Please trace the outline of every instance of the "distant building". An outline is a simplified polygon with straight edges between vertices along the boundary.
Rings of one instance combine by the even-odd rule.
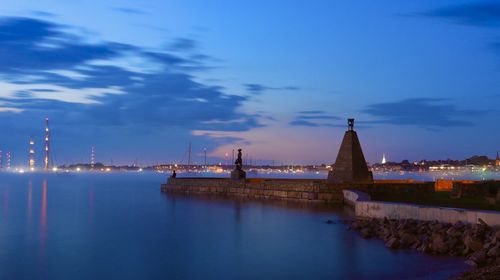
[[[387,161],[386,160],[385,153],[383,153],[383,155],[382,159],[381,164],[386,164]]]
[[[497,152],[495,164],[497,167],[500,167],[500,158],[498,150]]]

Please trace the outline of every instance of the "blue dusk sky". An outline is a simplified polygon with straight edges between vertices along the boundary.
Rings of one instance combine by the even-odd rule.
[[[185,162],[188,145],[192,142],[193,160],[201,164],[205,148],[212,163],[223,161],[232,150],[240,147],[254,160],[273,160],[277,163],[332,163],[335,159],[349,117],[356,117],[356,126],[367,160],[372,163],[380,161],[383,152],[391,161],[453,158],[460,159],[475,155],[487,155],[492,158],[500,147],[500,2],[468,1],[371,1],[217,0],[68,1],[25,0],[1,2],[0,12],[0,150],[11,152],[13,165],[26,165],[28,157],[28,140],[31,135],[35,139],[39,165],[42,157],[44,117],[50,118],[54,163],[90,162],[90,146],[95,145],[97,161],[114,164]]]

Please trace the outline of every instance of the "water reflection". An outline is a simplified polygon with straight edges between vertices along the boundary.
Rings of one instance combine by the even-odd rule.
[[[163,279],[290,279],[367,279],[373,276],[378,279],[410,278],[415,272],[422,271],[431,279],[442,279],[462,269],[463,260],[435,259],[414,252],[402,253],[387,250],[381,242],[363,239],[348,231],[342,223],[325,224],[326,219],[337,221],[349,214],[341,208],[318,204],[283,201],[269,201],[214,197],[176,195],[161,193],[158,186],[164,178],[156,174],[148,175],[121,174],[104,176],[88,175],[69,176],[38,174],[28,177],[0,175],[0,221],[0,279]],[[448,273],[442,277],[429,275],[428,268]],[[49,180],[51,185],[49,198]]]
[[[44,178],[42,184],[42,194],[41,213],[41,226],[42,230],[46,231],[47,219],[47,180],[48,179]]]
[[[33,188],[33,184],[31,178],[28,183],[28,221],[31,221],[32,215],[32,204]]]
[[[3,219],[6,220],[7,220],[8,216],[9,200],[9,189],[7,188],[5,188],[3,194]]]
[[[88,198],[88,213],[89,222],[93,222],[94,212],[94,206],[95,194],[93,186],[91,186],[89,187]]]
[[[47,254],[46,250],[47,246],[47,194],[48,190],[47,179],[43,177],[42,186],[41,206],[40,211],[40,217],[39,248],[39,255],[38,264],[39,272],[44,276],[47,272]]]

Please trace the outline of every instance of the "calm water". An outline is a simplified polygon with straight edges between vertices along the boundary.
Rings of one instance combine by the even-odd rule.
[[[341,224],[328,225],[323,222],[328,219],[336,220],[349,215],[349,209],[323,208],[278,202],[240,202],[229,199],[177,196],[164,194],[159,191],[159,184],[165,180],[165,174],[130,173],[101,175],[95,174],[0,174],[0,279],[443,279],[464,270],[463,260],[425,256],[408,250],[392,251],[385,248],[382,242],[375,240],[365,240],[349,231]]]

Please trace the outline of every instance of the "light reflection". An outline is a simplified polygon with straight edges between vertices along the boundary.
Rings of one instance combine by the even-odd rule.
[[[28,216],[29,220],[31,220],[32,214],[32,201],[33,189],[33,185],[32,180],[29,180],[28,187]]]
[[[89,187],[88,208],[89,206],[89,221],[91,222],[93,221],[93,217],[94,199],[95,195],[93,187]]]
[[[3,194],[3,218],[6,219],[8,215],[9,201],[9,192],[7,188],[5,188]]]
[[[47,231],[47,181],[44,177],[42,184],[42,198],[41,209],[40,214],[41,212],[40,234],[39,239],[40,237],[39,266],[39,270],[44,273],[46,269],[46,253]]]
[[[41,221],[42,229],[46,229],[47,217],[47,181],[44,177],[42,185],[42,197],[41,216]]]

